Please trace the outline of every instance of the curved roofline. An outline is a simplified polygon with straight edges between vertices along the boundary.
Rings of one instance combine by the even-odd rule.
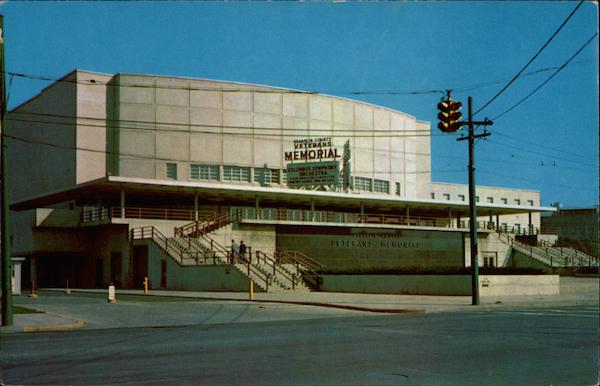
[[[359,103],[365,105],[386,110],[404,115],[417,121],[429,124],[431,122],[427,121],[417,120],[416,117],[401,111],[367,102],[349,98],[332,95],[316,92],[299,90],[297,89],[274,86],[252,83],[204,78],[199,78],[180,76],[174,76],[150,74],[124,73],[118,73],[114,76],[120,75],[124,75],[148,77],[153,77],[170,78],[190,80],[196,80],[238,85],[259,87],[276,90],[287,91],[292,91],[300,94],[326,96],[324,97],[334,98],[355,103]]]

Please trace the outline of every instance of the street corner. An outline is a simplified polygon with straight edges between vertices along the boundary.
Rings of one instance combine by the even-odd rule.
[[[0,328],[0,333],[5,334],[25,333],[48,332],[60,332],[74,330],[83,328],[85,325],[85,321],[54,314],[46,313],[41,314],[25,315],[15,315],[13,326],[4,326]]]

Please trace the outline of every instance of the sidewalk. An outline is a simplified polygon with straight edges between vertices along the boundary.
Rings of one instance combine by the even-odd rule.
[[[474,311],[485,311],[497,309],[565,307],[572,306],[585,306],[598,307],[598,278],[576,278],[562,277],[561,282],[561,295],[550,296],[481,297],[480,306],[471,306],[471,296],[445,296],[397,295],[315,292],[289,292],[255,293],[253,302],[257,304],[281,304],[318,307],[368,313],[428,313]],[[137,298],[131,300],[148,301],[152,300],[185,301],[204,300],[221,302],[228,301],[251,305],[248,292],[201,292],[158,290],[151,290],[146,297],[141,290],[117,290],[116,298],[133,295]],[[14,326],[2,327],[1,333],[60,331],[81,328],[85,325],[85,321],[52,313],[14,315]],[[72,297],[85,295],[107,296],[108,291],[103,289],[71,289]],[[64,289],[46,289],[41,292],[52,296],[59,296],[64,293]],[[23,306],[35,308],[35,303],[25,305]]]

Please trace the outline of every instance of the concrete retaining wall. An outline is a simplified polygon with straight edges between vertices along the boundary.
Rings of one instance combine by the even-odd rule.
[[[166,289],[175,290],[202,291],[222,291],[245,292],[249,290],[249,283],[247,278],[235,268],[229,265],[216,265],[182,266],[180,265],[151,242],[146,242],[149,247],[148,252],[148,275],[150,282],[152,288],[157,289],[160,287],[161,269],[161,260],[167,261],[166,284]],[[255,291],[260,292],[259,288],[255,286]]]
[[[324,282],[321,289],[328,292],[377,293],[427,295],[462,295],[467,296],[471,295],[471,277],[467,275],[323,275]],[[480,296],[507,296],[530,295],[551,295],[559,293],[559,275],[479,275]]]

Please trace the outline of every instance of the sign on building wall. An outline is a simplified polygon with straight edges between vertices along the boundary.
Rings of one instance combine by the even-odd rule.
[[[293,151],[287,151],[284,155],[286,161],[304,161],[328,159],[335,159],[339,157],[337,148],[333,148],[331,137],[327,137],[323,138],[318,138],[298,139],[293,141],[294,147]]]
[[[333,148],[333,142],[331,137],[299,139],[293,141],[294,149],[285,152],[284,157],[286,161],[292,161],[287,166],[287,185],[292,188],[326,186],[339,186],[340,180],[340,168],[338,160],[339,156],[337,148]]]
[[[338,161],[325,161],[323,162],[311,162],[291,164],[287,164],[287,185],[290,187],[296,187],[320,185],[338,185],[340,172]]]
[[[457,232],[379,229],[375,228],[329,227],[325,230],[315,226],[277,226],[277,250],[293,250],[301,252],[321,262],[331,271],[365,271],[381,269],[428,269],[450,267],[454,268],[463,266],[464,260],[464,254],[462,234]]]

